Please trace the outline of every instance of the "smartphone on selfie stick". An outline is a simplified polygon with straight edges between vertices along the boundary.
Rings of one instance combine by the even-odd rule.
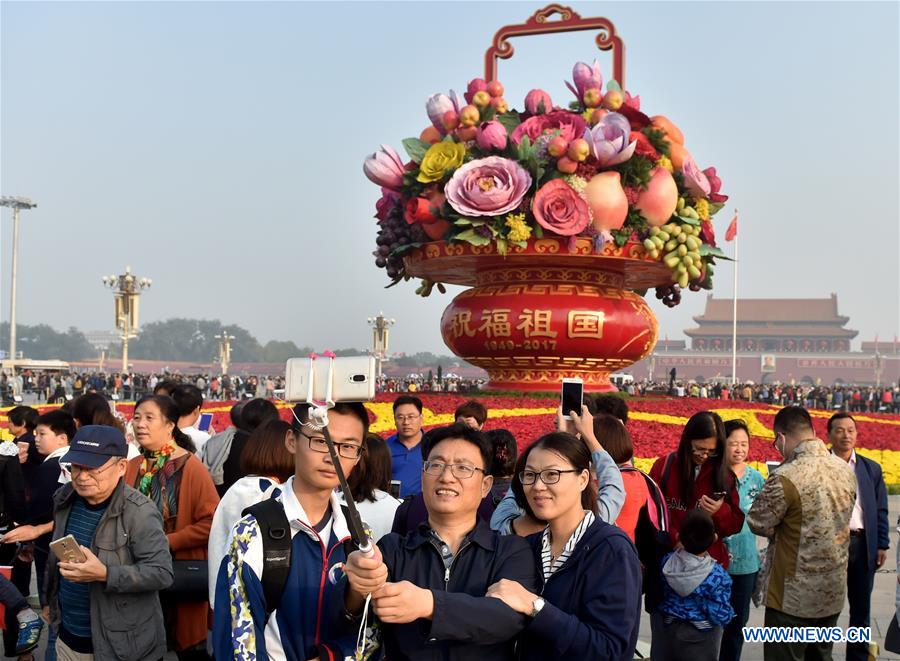
[[[564,420],[571,420],[570,412],[575,411],[577,415],[581,415],[583,403],[583,379],[579,378],[565,378],[562,380],[561,395],[561,406],[562,416]]]
[[[299,386],[298,381],[306,380],[306,401],[310,406],[308,424],[323,432],[329,453],[347,508],[347,524],[354,544],[367,557],[374,557],[374,546],[364,527],[341,464],[339,455],[330,434],[328,427],[328,411],[339,401],[361,401],[366,398],[358,396],[372,392],[368,399],[374,398],[375,371],[375,357],[353,357],[354,365],[366,367],[363,371],[352,374],[347,382],[348,389],[352,391],[354,396],[343,398],[343,392],[335,393],[336,387],[341,388],[341,382],[335,383],[335,375],[342,371],[336,369],[336,355],[326,351],[321,357],[313,353],[307,359],[293,359],[288,361],[286,392],[295,392]],[[305,376],[298,373],[299,367],[307,367]],[[324,380],[320,376],[324,372]],[[323,397],[317,398],[318,393]]]

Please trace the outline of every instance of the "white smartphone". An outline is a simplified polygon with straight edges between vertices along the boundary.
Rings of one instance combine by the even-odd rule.
[[[335,358],[332,385],[332,397],[335,402],[356,402],[369,401],[375,399],[376,381],[376,362],[374,356],[352,356]],[[289,402],[305,402],[308,398],[310,358],[291,358],[286,363],[285,400]],[[325,401],[330,359],[320,358],[314,361],[313,396],[316,401]]]
[[[563,418],[567,420],[571,420],[570,412],[573,411],[580,415],[582,410],[583,400],[583,380],[580,378],[565,378],[562,380],[561,397],[561,403]]]

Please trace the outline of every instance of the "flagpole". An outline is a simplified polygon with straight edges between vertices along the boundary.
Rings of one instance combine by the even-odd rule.
[[[736,357],[737,349],[736,345],[737,327],[737,303],[738,281],[738,250],[739,238],[738,234],[734,235],[735,243],[733,281],[733,315],[732,338],[732,386],[734,387],[737,381],[736,376]],[[738,218],[738,210],[735,208],[735,218]]]

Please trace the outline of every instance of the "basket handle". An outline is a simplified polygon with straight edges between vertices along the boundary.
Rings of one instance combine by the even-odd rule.
[[[514,53],[514,49],[507,39],[515,37],[589,30],[601,30],[595,39],[598,48],[603,51],[612,50],[614,79],[625,89],[624,73],[624,43],[616,33],[615,28],[610,20],[602,17],[590,18],[583,18],[571,8],[557,4],[551,4],[535,12],[524,24],[503,26],[496,32],[492,44],[485,53],[485,81],[497,80],[498,59],[510,59]],[[549,20],[555,14],[559,14],[559,20]]]

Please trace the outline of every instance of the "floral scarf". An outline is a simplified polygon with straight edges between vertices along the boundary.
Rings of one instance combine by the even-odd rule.
[[[139,491],[148,497],[151,497],[151,484],[153,476],[164,466],[176,449],[175,445],[167,443],[161,447],[158,451],[150,451],[146,449],[142,449],[142,454],[143,458],[138,475],[139,480],[138,485]]]

